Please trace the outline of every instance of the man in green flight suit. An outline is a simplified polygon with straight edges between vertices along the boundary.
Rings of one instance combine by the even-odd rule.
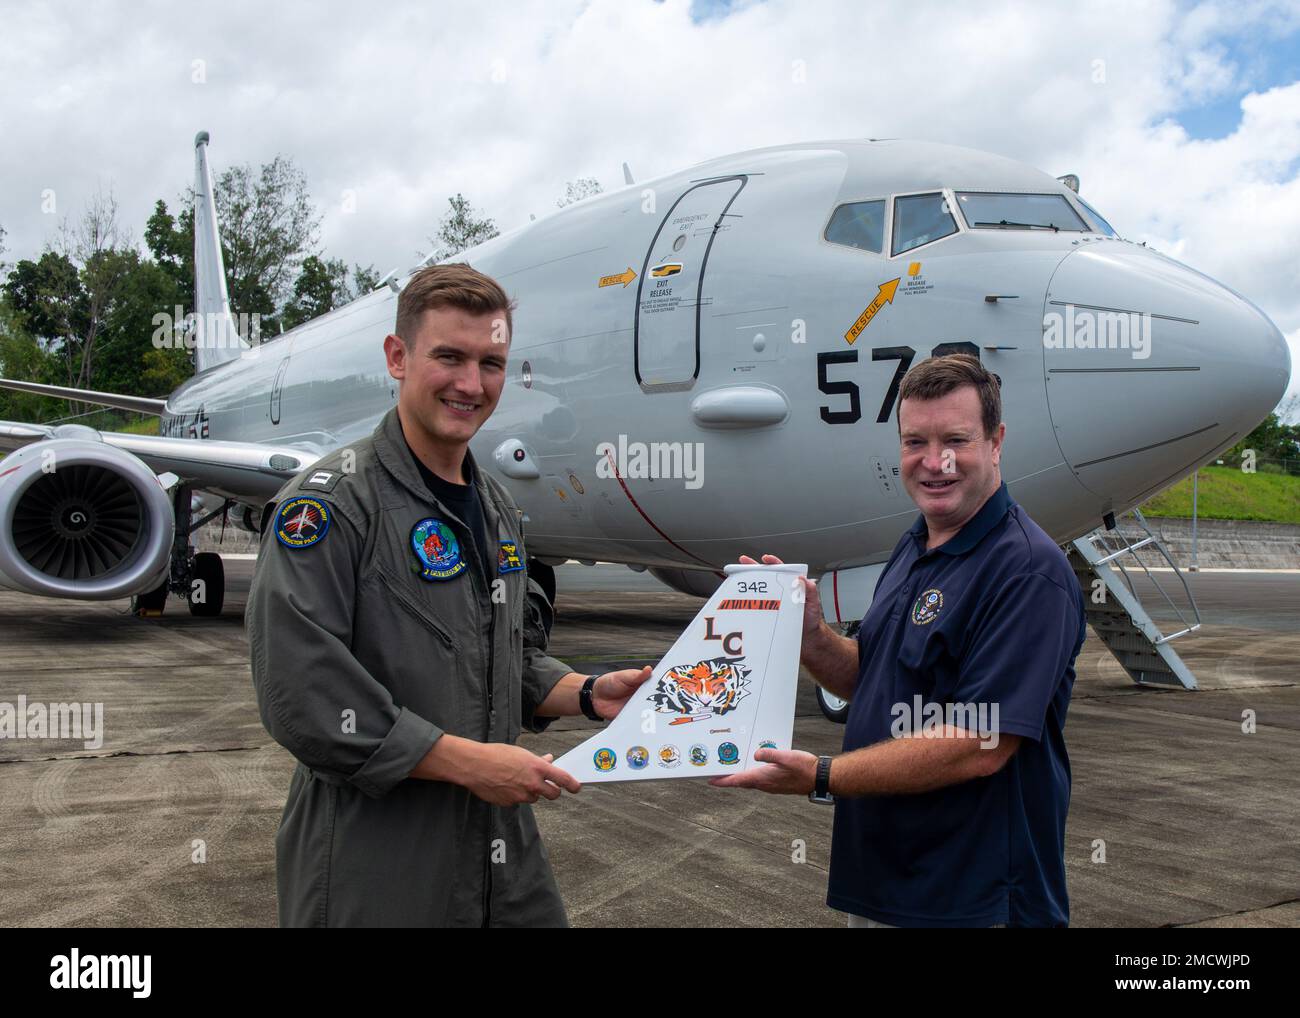
[[[265,530],[246,612],[254,682],[263,723],[298,760],[276,841],[279,917],[281,926],[564,926],[564,909],[529,803],[581,789],[575,778],[515,743],[522,727],[538,732],[558,715],[612,719],[649,674],[648,667],[588,677],[547,656],[541,587],[528,579],[522,515],[503,486],[478,468],[467,444],[496,407],[504,387],[513,305],[498,283],[464,264],[431,266],[413,275],[399,296],[395,329],[383,342],[389,374],[399,381],[398,401],[369,437],[328,455],[283,487]]]

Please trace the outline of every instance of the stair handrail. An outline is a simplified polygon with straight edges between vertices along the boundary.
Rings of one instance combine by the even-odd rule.
[[[1096,529],[1085,536],[1095,547],[1100,536],[1103,540],[1101,550],[1107,552],[1096,562],[1096,566],[1115,564],[1135,599],[1140,600],[1128,571],[1121,559],[1130,553],[1146,574],[1147,578],[1169,605],[1184,628],[1153,641],[1156,646],[1171,641],[1199,629],[1202,625],[1199,608],[1183,574],[1163,544],[1148,525],[1139,508],[1135,507],[1120,516],[1132,515],[1146,536],[1134,543],[1120,530],[1118,519],[1113,530]],[[1137,551],[1152,546],[1163,557],[1182,585],[1195,620],[1191,622],[1154,575]],[[1110,540],[1122,540],[1124,547],[1111,550]]]

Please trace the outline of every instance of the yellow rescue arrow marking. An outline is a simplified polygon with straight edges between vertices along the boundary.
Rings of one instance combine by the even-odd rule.
[[[625,272],[613,275],[604,276],[599,279],[598,286],[603,287],[620,284],[625,288],[632,281],[636,278],[637,274],[630,266]]]
[[[901,277],[878,285],[878,291],[876,296],[845,334],[846,340],[851,346],[886,303],[892,303],[899,285]]]

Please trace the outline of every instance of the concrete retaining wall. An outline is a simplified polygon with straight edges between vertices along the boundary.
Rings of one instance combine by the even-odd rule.
[[[220,520],[203,526],[199,533],[198,550],[216,552],[227,554],[249,554],[256,553],[258,544],[257,536],[231,524],[225,526],[224,540]]]
[[[1300,525],[1241,520],[1207,520],[1202,518],[1197,520],[1197,565],[1202,568],[1300,568]],[[1162,542],[1181,569],[1192,562],[1192,523],[1191,519],[1151,517],[1147,515],[1146,520],[1152,531]],[[1139,536],[1132,528],[1122,528],[1132,541]],[[1158,553],[1145,556],[1148,565],[1154,565]]]

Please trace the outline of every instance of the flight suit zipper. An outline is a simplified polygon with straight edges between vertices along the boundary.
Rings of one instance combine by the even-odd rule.
[[[464,543],[472,554],[468,564],[471,574],[471,583],[479,599],[480,611],[485,605],[488,613],[487,638],[487,667],[484,680],[485,692],[486,722],[485,743],[491,743],[495,724],[494,687],[494,646],[495,624],[488,577],[480,572],[484,566],[471,529],[466,524]],[[490,926],[492,882],[492,851],[494,806],[485,803],[486,828],[482,909],[482,928]]]

